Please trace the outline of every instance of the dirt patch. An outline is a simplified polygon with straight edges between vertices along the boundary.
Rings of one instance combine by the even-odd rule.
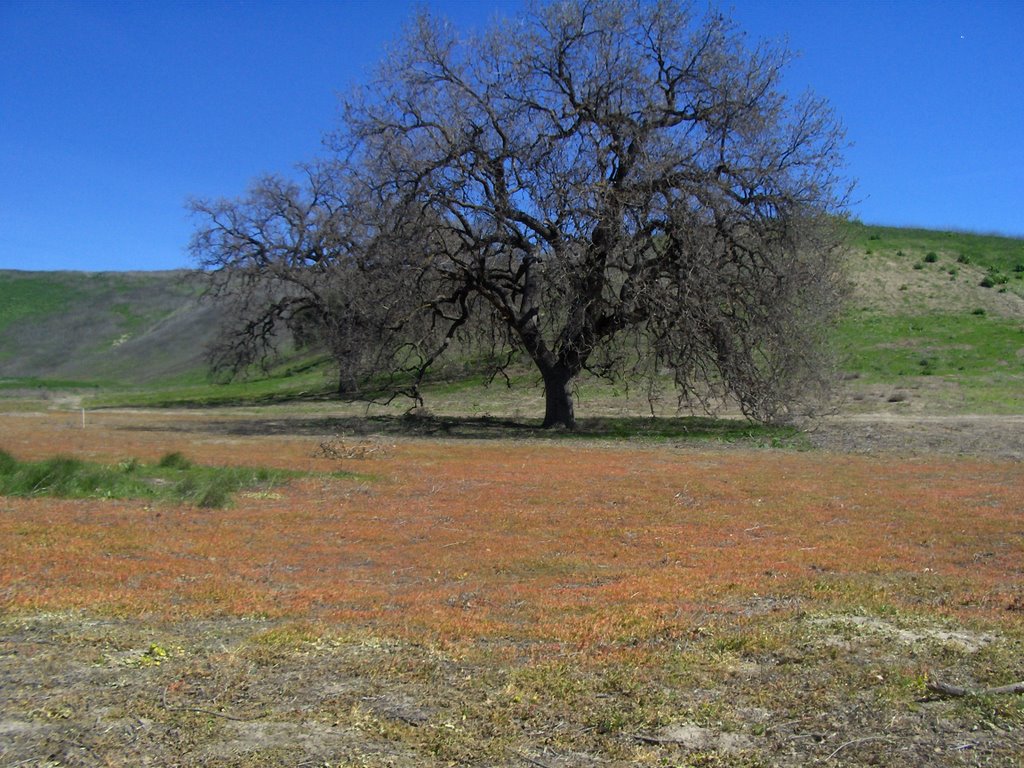
[[[360,765],[367,766],[527,766],[661,765],[800,766],[811,764],[918,766],[1015,766],[1024,742],[1018,723],[1007,714],[1016,702],[930,700],[914,676],[920,664],[934,665],[949,677],[971,677],[976,655],[989,654],[984,664],[1015,650],[1008,638],[994,635],[973,652],[919,627],[913,633],[939,642],[916,642],[898,626],[870,617],[807,619],[786,612],[752,628],[774,642],[741,650],[724,650],[722,639],[739,635],[720,619],[677,648],[649,648],[644,661],[577,659],[569,648],[550,646],[543,655],[524,654],[513,642],[444,647],[406,642],[380,642],[325,628],[299,642],[266,643],[276,630],[282,638],[294,629],[280,623],[227,620],[168,624],[125,619],[97,620],[74,614],[5,617],[0,645],[0,736],[0,765],[129,765],[232,766]],[[152,645],[154,636],[172,650],[156,664],[111,662],[108,650]],[[841,657],[836,655],[835,629],[845,634]],[[735,660],[745,658],[748,671],[737,673]]]
[[[920,455],[936,454],[943,455],[988,457],[1020,461],[1024,458],[1024,415],[955,415],[945,416],[882,414],[881,413],[839,416],[823,419],[808,432],[808,438],[814,447],[824,450],[848,453]]]
[[[888,313],[972,312],[979,308],[996,317],[1019,318],[1024,315],[1024,298],[1014,292],[982,287],[981,283],[987,272],[980,267],[955,263],[955,258],[945,253],[940,263],[918,265],[922,268],[914,269],[915,263],[911,258],[875,254],[868,255],[851,253],[849,264],[854,291],[850,301],[851,308]]]
[[[977,653],[992,643],[995,638],[990,634],[925,626],[914,629],[902,628],[877,617],[851,615],[853,616],[831,616],[816,621],[822,625],[842,628],[845,632],[828,636],[825,640],[846,647],[851,633],[859,637],[874,633],[893,639],[910,646],[914,646],[929,642],[945,645],[966,653]]]

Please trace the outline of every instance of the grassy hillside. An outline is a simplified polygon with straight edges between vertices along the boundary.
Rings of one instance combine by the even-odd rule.
[[[1024,411],[1024,240],[984,235],[853,225],[849,229],[849,267],[854,289],[838,338],[850,382],[848,407],[853,409],[911,411],[922,408],[940,412],[1016,413]]]
[[[849,272],[855,290],[837,336],[847,383],[845,408],[851,411],[1024,413],[1024,240],[972,234],[869,226],[853,223],[848,226]],[[111,273],[41,273],[0,271],[0,390],[95,388],[88,398],[94,405],[262,402],[331,392],[330,367],[324,359],[287,359],[266,377],[242,382],[211,384],[202,355],[216,328],[215,310],[198,302],[200,287],[188,272]],[[541,406],[532,371],[522,370],[513,393],[498,385],[484,390],[477,376],[431,388],[427,405],[441,413],[454,409],[480,414],[532,415]],[[579,415],[605,415],[647,408],[643,393],[583,380]],[[670,408],[672,397],[666,394],[663,405]]]

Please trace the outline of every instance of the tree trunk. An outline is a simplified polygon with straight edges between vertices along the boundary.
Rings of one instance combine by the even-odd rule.
[[[570,386],[573,376],[564,366],[558,365],[550,369],[542,370],[545,392],[546,409],[542,428],[549,428],[561,425],[571,430],[576,428],[573,400]]]
[[[348,396],[357,393],[359,388],[359,382],[353,372],[348,368],[343,363],[339,371],[337,383],[337,394],[342,397]]]

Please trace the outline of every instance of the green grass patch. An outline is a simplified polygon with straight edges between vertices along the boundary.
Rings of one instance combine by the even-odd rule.
[[[19,461],[7,452],[0,451],[0,495],[35,497],[137,499],[190,504],[206,508],[219,508],[229,504],[234,493],[247,490],[263,490],[280,485],[295,477],[296,473],[276,469],[237,467],[207,467],[195,465],[179,453],[165,455],[156,465],[146,465],[134,459],[128,459],[116,465],[106,465],[64,456],[59,456],[40,461]]]
[[[323,399],[335,394],[335,384],[332,365],[325,356],[309,359],[291,360],[261,375],[224,382],[211,379],[205,371],[196,371],[176,379],[152,383],[144,389],[130,388],[107,388],[86,399],[85,405],[92,408],[115,407],[196,407],[246,405],[261,405],[307,399]]]
[[[65,390],[98,389],[102,384],[95,382],[66,379],[55,379],[32,377],[9,377],[0,379],[0,391],[9,390],[37,389],[54,391],[59,390]]]
[[[1002,369],[1024,374],[1024,360],[1018,354],[1024,347],[1024,325],[1019,321],[989,316],[983,313],[915,315],[911,316],[866,314],[846,319],[838,329],[839,341],[846,355],[846,364],[849,369],[878,380],[890,380],[909,375],[919,375],[925,367],[930,374],[960,376],[984,375]]]
[[[864,383],[899,385],[909,379],[925,376],[938,378],[958,386],[965,408],[975,412],[1019,412],[1024,404],[1024,325],[1019,321],[987,315],[983,310],[967,313],[908,315],[888,315],[865,313],[845,319],[837,330],[838,342],[845,356],[844,366],[847,371],[856,372]]]
[[[599,417],[578,419],[577,430],[566,434],[587,438],[600,437],[614,439],[648,438],[656,441],[679,440],[702,440],[732,443],[739,442],[774,447],[800,447],[800,433],[795,428],[759,424],[745,419],[729,419],[693,416],[672,418],[632,417]]]
[[[541,429],[539,416],[529,420],[484,416],[438,415],[427,412],[414,412],[404,415],[384,415],[339,417],[325,421],[325,426],[340,433],[455,438],[479,440],[512,440],[525,438],[558,441],[592,440],[641,440],[655,443],[685,441],[698,441],[736,444],[757,448],[778,448],[803,449],[808,447],[805,435],[791,427],[758,424],[745,419],[731,419],[707,417],[652,417],[648,416],[594,417],[578,417],[576,430]]]

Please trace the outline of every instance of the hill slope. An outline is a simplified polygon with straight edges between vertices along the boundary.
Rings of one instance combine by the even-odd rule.
[[[853,410],[913,412],[925,409],[934,413],[1024,413],[1024,239],[851,224],[849,230],[849,268],[854,290],[838,335],[850,384],[848,408]]]
[[[0,379],[55,380],[87,384],[142,385],[188,376],[204,370],[203,351],[216,327],[215,309],[199,302],[200,286],[192,273],[186,271],[110,273],[0,271]]]

